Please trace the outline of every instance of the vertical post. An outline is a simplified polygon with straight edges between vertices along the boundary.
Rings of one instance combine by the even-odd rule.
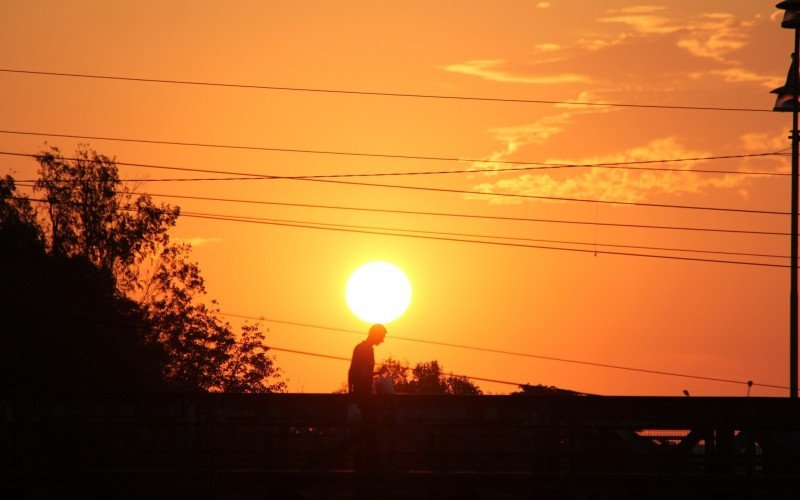
[[[800,58],[800,28],[795,28],[794,33],[794,54],[792,68],[794,79],[793,92],[793,123],[791,137],[792,141],[791,212],[791,229],[790,276],[791,283],[790,294],[790,340],[789,344],[790,356],[790,398],[797,398],[798,392],[798,171],[798,96],[800,92],[800,78],[798,78],[798,58]]]

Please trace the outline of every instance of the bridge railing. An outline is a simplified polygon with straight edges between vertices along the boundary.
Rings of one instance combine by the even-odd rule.
[[[254,469],[269,471],[340,470],[367,468],[388,471],[571,473],[720,473],[764,476],[796,473],[800,468],[800,405],[788,399],[762,398],[561,397],[503,396],[431,396],[413,395],[375,396],[362,424],[349,424],[346,419],[349,396],[315,394],[235,395],[211,394],[131,394],[97,395],[51,394],[47,395],[6,395],[0,399],[0,469],[20,473],[52,469],[182,469],[191,470]]]
[[[769,398],[711,398],[379,395],[362,404],[364,421],[357,424],[347,422],[348,395],[312,394],[243,395],[205,394],[0,394],[0,497],[196,498],[210,494],[217,498],[249,498],[258,492],[268,492],[276,498],[380,497],[381,491],[400,499],[438,492],[456,499],[467,492],[477,498],[529,498],[533,492],[554,498],[587,495],[592,498],[642,498],[795,498],[800,488],[800,407],[796,400]]]

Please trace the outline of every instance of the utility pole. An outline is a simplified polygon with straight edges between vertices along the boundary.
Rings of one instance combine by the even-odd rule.
[[[792,129],[790,138],[792,142],[791,204],[790,292],[789,365],[790,398],[797,398],[798,394],[798,181],[799,173],[798,160],[800,135],[798,131],[798,106],[800,90],[800,78],[798,78],[798,62],[800,51],[800,0],[784,0],[775,6],[785,11],[781,27],[794,30],[794,49],[792,55],[792,61],[785,85],[772,91],[778,95],[773,110],[780,112],[792,112]]]

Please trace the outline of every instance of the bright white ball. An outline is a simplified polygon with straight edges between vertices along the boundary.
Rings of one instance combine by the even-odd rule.
[[[387,323],[396,319],[404,313],[410,304],[411,296],[411,285],[408,279],[401,269],[394,265],[386,262],[370,262],[359,267],[350,277],[347,283],[345,293],[348,305],[353,313],[365,322],[372,323]]]

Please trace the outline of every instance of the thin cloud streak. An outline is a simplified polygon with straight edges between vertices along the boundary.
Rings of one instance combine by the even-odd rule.
[[[619,9],[611,9],[605,12],[611,14],[619,13],[626,14],[647,14],[660,11],[666,10],[666,6],[642,5],[637,6],[632,6]]]
[[[647,14],[628,14],[601,18],[596,21],[607,23],[617,23],[624,24],[633,28],[636,32],[646,34],[667,34],[682,30],[682,27],[674,25],[670,19],[666,17]]]
[[[708,74],[722,77],[726,83],[757,83],[767,89],[772,89],[780,86],[784,83],[780,76],[772,75],[761,75],[739,67],[722,70],[711,70]],[[699,78],[703,74],[693,74],[692,77]]]
[[[493,60],[473,60],[444,67],[443,69],[447,71],[466,75],[479,77],[487,80],[506,83],[519,83],[545,85],[569,83],[586,83],[590,81],[588,77],[583,75],[568,73],[556,75],[516,75],[509,73],[497,68],[503,65],[507,61],[500,59]]]

